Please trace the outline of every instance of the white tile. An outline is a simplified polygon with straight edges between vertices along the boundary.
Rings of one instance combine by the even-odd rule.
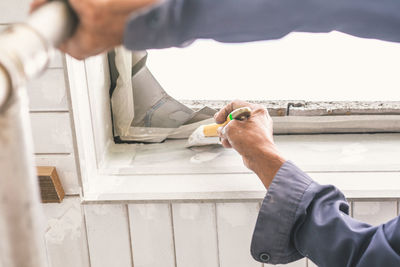
[[[220,267],[240,267],[244,266],[253,267],[260,267],[261,264],[253,259],[250,252],[250,248],[252,236],[259,210],[259,205],[258,201],[253,203],[217,203],[217,219],[218,239],[219,249]]]
[[[47,226],[45,237],[50,267],[85,267],[89,266],[86,234],[79,197],[67,197],[60,203],[42,204],[45,215]]]
[[[91,265],[91,267],[108,267],[112,266],[125,267],[132,267],[130,237],[128,221],[127,207],[124,205],[116,205],[107,204],[103,205],[85,205],[84,208],[85,212],[88,241]]]
[[[218,254],[215,210],[215,204],[211,203],[181,203],[177,204],[173,204],[173,216],[175,240],[177,267],[219,267]]]
[[[172,223],[170,204],[129,204],[129,215],[134,267],[175,267],[175,256]]]
[[[358,220],[368,223],[372,225],[378,225],[384,223],[397,216],[397,205],[396,201],[390,201],[368,202],[363,202],[355,201],[353,205],[353,217]]]

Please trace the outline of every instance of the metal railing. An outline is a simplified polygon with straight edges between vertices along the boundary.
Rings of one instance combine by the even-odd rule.
[[[25,23],[13,25],[0,34],[0,237],[0,266],[15,267],[42,267],[47,265],[44,244],[44,228],[39,196],[39,190],[33,158],[33,146],[27,98],[25,87],[26,82],[42,73],[48,66],[54,47],[56,47],[73,33],[77,21],[65,1],[54,1],[45,5],[30,15]]]

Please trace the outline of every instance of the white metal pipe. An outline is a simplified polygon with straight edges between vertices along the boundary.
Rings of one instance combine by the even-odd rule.
[[[0,266],[6,267],[47,267],[45,255],[43,217],[40,205],[38,183],[34,166],[31,130],[26,90],[23,90],[26,81],[38,75],[47,67],[53,48],[72,34],[75,23],[74,17],[66,2],[56,1],[47,4],[30,16],[26,23],[12,26],[0,35]]]
[[[0,265],[10,267],[40,267],[47,266],[45,255],[43,218],[39,198],[38,182],[35,169],[34,169],[32,140],[26,94],[26,90],[19,90],[18,95],[14,95],[11,106],[0,114],[0,237]]]

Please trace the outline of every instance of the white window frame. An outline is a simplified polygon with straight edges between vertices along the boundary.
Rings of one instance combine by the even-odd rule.
[[[116,168],[109,164],[110,154],[117,149],[129,149],[129,144],[116,145],[113,140],[109,93],[109,76],[107,58],[104,54],[84,61],[77,61],[67,56],[67,65],[70,87],[82,182],[82,196],[84,202],[152,201],[213,200],[247,200],[262,199],[266,191],[257,177],[248,171],[244,172],[230,172],[215,174],[162,174],[162,169],[156,174],[137,173],[126,170],[122,173]],[[332,183],[338,186],[350,198],[400,198],[400,164],[387,171],[381,171],[378,184],[376,172],[351,171],[328,173],[330,172],[310,171],[319,183]],[[399,132],[400,115],[375,115],[365,116],[358,115],[354,116],[293,116],[275,117],[274,121],[282,133],[296,129],[311,129],[315,126],[343,125],[351,129],[357,122],[365,128],[377,127],[384,130],[391,126],[390,132]],[[400,144],[400,134],[389,135],[397,145],[397,136]],[[305,113],[307,109],[299,110]],[[157,170],[157,165],[152,166]]]

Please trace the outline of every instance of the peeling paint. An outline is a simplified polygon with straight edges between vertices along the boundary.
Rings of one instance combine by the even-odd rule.
[[[76,205],[71,205],[66,211],[66,212],[59,217],[50,219],[48,221],[48,229],[45,235],[46,242],[54,244],[62,244],[66,238],[73,240],[79,240],[82,236],[82,216],[79,204],[78,202]]]

